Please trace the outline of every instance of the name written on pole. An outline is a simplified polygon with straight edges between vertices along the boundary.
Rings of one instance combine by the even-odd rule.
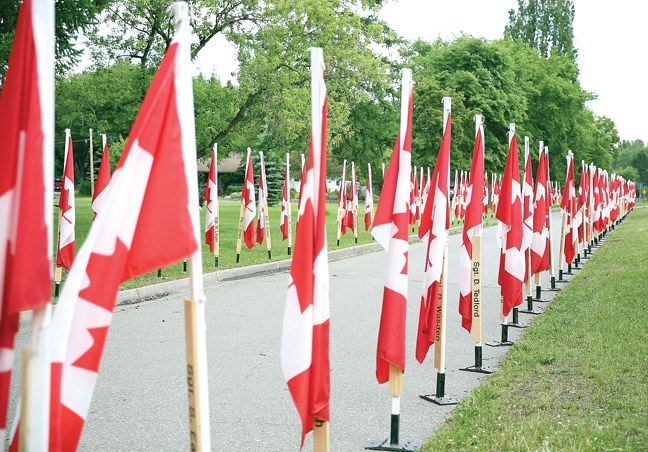
[[[191,451],[196,451],[198,448],[198,441],[196,429],[197,421],[196,416],[195,397],[194,374],[194,368],[193,364],[187,364],[187,385],[189,396],[189,407],[190,441],[190,447]]]
[[[472,270],[473,276],[473,292],[472,300],[473,314],[473,318],[480,318],[480,292],[479,288],[480,280],[480,274],[479,270],[480,262],[473,262],[473,266]]]
[[[441,331],[443,311],[443,283],[444,285],[443,272],[439,280],[439,288],[437,297],[436,316],[436,320],[435,341],[438,342],[441,340],[441,335],[442,331]]]

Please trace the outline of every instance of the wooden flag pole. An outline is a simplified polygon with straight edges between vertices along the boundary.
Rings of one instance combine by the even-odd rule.
[[[236,263],[239,263],[242,246],[243,229],[243,225],[245,208],[245,199],[242,197],[240,209],[238,228],[237,236],[236,249]],[[243,184],[247,183],[246,182],[247,172],[247,162],[249,161],[251,150],[248,146],[247,151],[247,156],[245,161],[246,169]]]
[[[185,333],[188,409],[189,419],[189,451],[206,452],[211,450],[207,360],[206,337],[205,304],[206,298],[204,293],[202,255],[199,244],[197,249],[189,257],[189,296],[185,303]],[[175,81],[179,99],[189,102],[181,110],[187,113],[182,122],[184,167],[189,195],[188,203],[193,235],[197,243],[200,243],[199,204],[196,158],[194,116],[191,101],[193,97],[191,77],[190,50],[191,28],[189,20],[188,6],[186,2],[175,2],[173,6],[176,37],[178,44]]]
[[[447,288],[447,278],[448,244],[444,245],[442,271],[439,283],[439,293],[437,302],[435,340],[434,366],[437,370],[436,381],[436,390],[435,395],[422,395],[421,398],[432,402],[438,405],[453,405],[458,403],[455,399],[445,396],[445,362],[446,348],[445,344],[446,336]]]
[[[564,258],[563,260],[564,252],[564,244],[566,231],[566,223],[567,221],[566,212],[562,211],[561,214],[561,227],[559,253],[559,263],[558,280],[563,282]]]
[[[386,163],[382,162],[382,174],[383,182],[384,184],[385,168],[385,164]]]
[[[374,215],[373,208],[373,185],[372,176],[371,163],[368,163],[368,177],[370,194],[369,195],[371,198],[371,204],[372,208],[369,212],[369,219],[370,229],[372,228]]]
[[[316,419],[313,425],[313,452],[330,452],[329,429],[329,423],[328,421]]]
[[[352,168],[352,212],[353,220],[354,236],[354,240],[357,245],[358,241],[358,210],[357,181],[354,162],[352,160],[351,164]]]
[[[549,248],[550,270],[551,284],[551,288],[555,288],[555,271],[553,251],[552,223],[552,219],[551,208],[549,210]],[[550,181],[549,162],[547,158],[547,180]],[[549,154],[548,146],[545,146],[545,153]]]
[[[94,196],[94,167],[93,144],[93,130],[91,127],[89,130],[89,150],[90,172],[91,192],[91,196]]]
[[[337,214],[337,233],[336,231],[337,246],[341,245],[340,244],[343,215],[347,215],[343,210],[343,199],[346,195],[346,183],[345,179],[346,173],[346,159],[344,159],[343,164],[343,173],[339,191],[339,196]]]
[[[288,188],[287,193],[287,202],[286,206],[288,238],[287,253],[290,257],[291,254],[292,236],[292,212],[290,186],[291,186],[290,181],[290,165],[289,152],[286,155],[286,176]]]
[[[268,259],[272,259],[272,254],[271,235],[269,218],[267,197],[268,195],[266,175],[265,168],[264,160],[262,151],[260,151],[260,169],[262,173],[263,177],[263,183],[261,189],[263,190],[264,198],[262,209],[264,216],[264,232],[266,243],[268,255]]]

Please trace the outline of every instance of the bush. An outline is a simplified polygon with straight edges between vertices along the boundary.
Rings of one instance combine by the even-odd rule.
[[[228,186],[226,190],[226,194],[230,195],[237,194],[237,193],[240,195],[242,191],[242,184],[238,185],[239,184],[232,184]]]
[[[76,192],[81,196],[91,196],[91,185],[89,180],[84,180],[77,184],[76,188]]]

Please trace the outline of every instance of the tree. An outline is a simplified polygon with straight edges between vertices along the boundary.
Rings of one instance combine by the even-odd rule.
[[[564,55],[575,61],[577,52],[574,46],[573,31],[573,23],[575,11],[573,0],[518,0],[518,10],[509,9],[509,21],[505,28],[504,34],[505,38],[524,43],[535,49],[544,57],[559,54]]]
[[[87,31],[95,25],[95,17],[106,7],[110,0],[56,0],[55,24],[56,44],[56,63],[58,72],[62,72],[72,67],[77,63],[82,51],[74,45],[79,33]],[[2,85],[7,67],[8,59],[13,40],[16,23],[21,0],[6,0],[0,3],[0,86]]]

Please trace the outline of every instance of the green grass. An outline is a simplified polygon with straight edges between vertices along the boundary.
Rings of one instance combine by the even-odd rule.
[[[458,450],[648,450],[648,306],[646,299],[648,292],[648,209],[637,209],[610,236],[585,267],[551,304],[545,313],[537,318],[519,343],[512,348],[496,373],[463,402],[438,432],[422,449],[427,451],[453,449]]]
[[[220,244],[219,269],[236,267],[267,262],[269,261],[265,242],[248,251],[243,243],[239,264],[236,264],[236,240],[240,207],[240,201],[230,201],[220,200]],[[76,245],[78,250],[83,242],[92,223],[93,214],[91,208],[91,199],[87,197],[76,197]],[[122,288],[133,288],[159,282],[163,279],[176,279],[188,276],[183,271],[183,264],[181,262],[172,266],[164,268],[162,272],[163,278],[157,278],[157,272],[148,273],[123,283]],[[270,206],[269,210],[271,230],[272,254],[272,260],[279,260],[288,258],[287,251],[287,241],[283,241],[279,227],[280,211],[280,206]],[[327,230],[329,249],[337,249],[336,242],[336,219],[337,205],[330,202],[327,206]],[[203,257],[203,272],[215,271],[213,256],[205,244],[201,233],[201,246]],[[373,241],[370,233],[364,231],[364,209],[362,205],[359,209],[359,223],[358,244],[369,243]],[[347,234],[341,237],[339,248],[355,245],[353,234],[347,229]],[[297,217],[297,206],[294,202],[292,206],[293,232],[293,243],[295,236],[295,221]],[[202,231],[204,227],[204,215],[205,209],[201,208],[200,226]],[[55,235],[58,225],[55,220]],[[58,215],[58,208],[55,208],[55,214]]]

